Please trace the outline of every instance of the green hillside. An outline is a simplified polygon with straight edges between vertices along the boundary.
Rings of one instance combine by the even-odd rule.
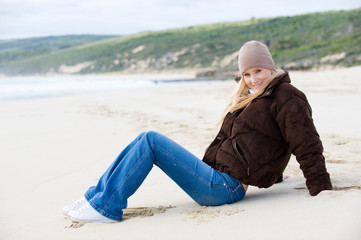
[[[246,21],[197,26],[163,31],[143,32],[138,34],[102,39],[86,42],[79,42],[68,40],[66,36],[52,39],[52,42],[56,42],[55,46],[49,43],[46,38],[32,39],[33,43],[23,47],[19,46],[11,47],[12,43],[26,40],[0,41],[0,74],[11,75],[21,75],[56,73],[71,73],[75,74],[112,72],[117,71],[137,72],[185,69],[228,71],[237,71],[237,53],[241,45],[246,41],[253,39],[260,40],[268,45],[277,65],[287,69],[310,69],[329,65],[347,67],[361,64],[361,9],[346,11],[338,11],[300,15],[291,17],[282,17],[263,19],[253,19]]]
[[[0,40],[0,63],[4,63],[23,59],[56,51],[87,43],[101,40],[113,37],[115,36],[99,35],[68,35],[66,36],[61,36],[57,37],[53,36],[49,37],[43,37],[22,39],[10,40]]]

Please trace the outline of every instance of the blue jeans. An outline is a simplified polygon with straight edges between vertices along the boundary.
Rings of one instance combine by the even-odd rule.
[[[220,172],[214,169],[170,139],[156,132],[151,131],[141,134],[126,147],[109,167],[99,180],[96,186],[90,187],[87,191],[85,195],[91,206],[101,214],[111,219],[119,221],[122,220],[123,209],[127,208],[127,200],[138,188],[142,183],[152,168],[154,163],[161,169],[173,180],[193,199],[200,205],[213,206],[232,203],[241,200],[245,195],[245,190],[240,182],[225,173]]]

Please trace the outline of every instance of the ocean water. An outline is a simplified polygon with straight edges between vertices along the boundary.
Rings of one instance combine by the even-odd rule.
[[[31,77],[20,77],[0,78],[0,103],[6,103],[10,102],[44,98],[48,98],[72,95],[95,93],[141,88],[162,87],[160,86],[174,85],[195,84],[200,83],[200,81],[186,80],[173,80],[139,77],[133,77],[101,76],[68,76],[62,77],[58,76],[54,77],[39,77],[33,76]]]

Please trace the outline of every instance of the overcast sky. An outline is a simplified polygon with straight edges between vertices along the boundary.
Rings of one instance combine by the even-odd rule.
[[[306,13],[333,10],[346,10],[361,7],[361,0],[278,0],[247,0],[162,0],[0,0],[0,39],[4,39],[75,34],[99,34],[126,35],[143,31],[168,29],[205,24],[229,21],[236,21],[247,20],[253,17],[258,18],[282,16],[289,16]]]

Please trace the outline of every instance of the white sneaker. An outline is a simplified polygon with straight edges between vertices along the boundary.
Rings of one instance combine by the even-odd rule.
[[[101,223],[108,223],[119,222],[106,217],[97,212],[89,203],[90,202],[87,202],[82,205],[82,207],[77,210],[73,210],[68,213],[69,219],[76,222],[90,223],[94,222]]]
[[[77,210],[86,202],[88,201],[86,200],[85,196],[82,196],[80,199],[76,200],[73,204],[65,206],[64,206],[62,210],[63,210],[63,214],[68,215],[69,212],[73,210]]]

